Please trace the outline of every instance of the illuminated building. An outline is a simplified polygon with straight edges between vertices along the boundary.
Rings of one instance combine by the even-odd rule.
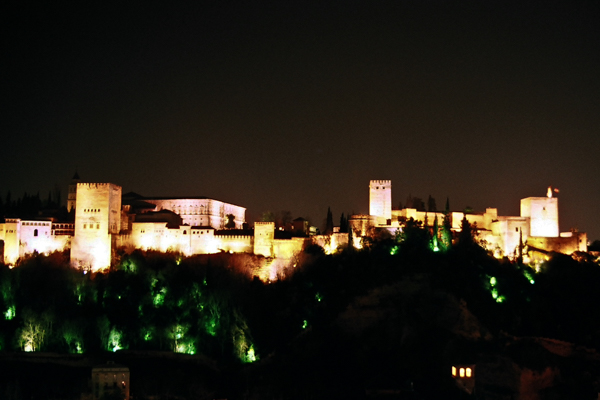
[[[4,264],[15,265],[19,258],[34,252],[44,253],[71,248],[71,263],[78,268],[97,270],[109,267],[116,249],[123,248],[128,252],[135,249],[178,252],[186,256],[223,252],[238,253],[252,253],[283,262],[292,260],[308,242],[320,245],[328,255],[349,244],[348,234],[312,235],[306,220],[296,219],[292,234],[283,237],[272,222],[257,222],[252,230],[244,229],[246,208],[205,197],[146,197],[133,193],[122,195],[122,187],[109,183],[82,183],[76,173],[69,187],[68,206],[75,210],[75,223],[40,220],[7,219],[0,226],[0,238],[4,243]],[[488,208],[482,213],[449,212],[447,216],[453,233],[460,231],[463,218],[475,227],[474,231],[483,245],[497,256],[517,257],[521,244],[526,245],[532,258],[546,257],[547,252],[555,251],[567,254],[587,250],[587,238],[585,233],[574,232],[558,233],[558,199],[549,191],[547,197],[531,197],[521,200],[521,216],[499,216],[496,208]],[[440,228],[447,214],[440,212],[425,212],[414,208],[392,209],[391,180],[372,180],[369,185],[370,215],[354,215],[349,218],[353,247],[362,247],[362,239],[372,234],[373,228],[386,229],[395,234],[411,218],[430,228],[437,224]],[[271,271],[264,276],[274,276]]]
[[[74,265],[85,268],[89,267],[94,270],[110,267],[111,259],[111,254],[114,249],[113,243],[121,228],[121,186],[109,183],[77,183],[77,197],[75,211],[75,228],[71,251],[71,261]]]
[[[576,251],[587,251],[587,234],[579,232],[564,232],[559,234],[558,215],[558,199],[552,195],[550,187],[546,197],[530,197],[521,200],[521,216],[499,216],[496,208],[487,208],[484,213],[448,212],[452,231],[457,232],[461,230],[461,223],[464,217],[474,227],[477,237],[483,245],[497,256],[516,257],[521,242],[534,252],[547,253],[553,251],[570,254]],[[391,210],[391,181],[373,180],[370,183],[370,216],[356,215],[350,217],[349,222],[352,227],[355,247],[360,246],[361,238],[369,234],[369,227],[387,228],[393,234],[410,218],[420,222],[425,226],[432,227],[437,219],[439,227],[447,214],[440,212],[432,212],[420,211],[414,208],[406,208],[399,210]]]

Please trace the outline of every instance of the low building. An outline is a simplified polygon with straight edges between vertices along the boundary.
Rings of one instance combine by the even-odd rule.
[[[130,396],[130,373],[129,368],[121,365],[108,362],[108,363],[96,366],[92,370],[92,391],[94,400],[100,400],[107,394],[120,393],[123,400],[129,400]]]

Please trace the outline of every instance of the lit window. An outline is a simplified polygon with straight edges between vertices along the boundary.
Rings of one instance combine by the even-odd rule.
[[[454,376],[455,377],[457,373],[457,370],[455,366],[452,366],[452,376]]]
[[[460,368],[459,371],[459,375],[461,378],[465,376],[465,370],[464,368]]]
[[[87,228],[87,224],[84,223],[83,225],[83,229],[86,229]]]
[[[96,229],[100,229],[100,225],[99,223],[96,225]]]
[[[470,377],[469,378],[472,376],[472,369],[470,368],[466,368],[466,377]]]

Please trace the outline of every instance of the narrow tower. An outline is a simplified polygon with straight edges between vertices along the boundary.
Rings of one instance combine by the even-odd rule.
[[[80,178],[77,172],[75,172],[75,173],[68,188],[68,197],[67,208],[68,212],[71,212],[76,206],[77,188],[77,184],[81,182]]]
[[[391,192],[391,180],[370,180],[370,215],[377,217],[377,224],[386,224],[387,220],[391,220],[392,215],[391,210],[392,199]]]

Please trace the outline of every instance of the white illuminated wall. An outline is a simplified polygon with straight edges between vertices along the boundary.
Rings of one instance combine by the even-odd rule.
[[[369,185],[370,195],[370,215],[377,217],[379,217],[378,223],[383,223],[392,218],[392,209],[391,180],[371,180]]]
[[[534,237],[559,237],[558,206],[558,198],[552,197],[530,197],[521,200],[521,216],[530,218],[530,235]]]

